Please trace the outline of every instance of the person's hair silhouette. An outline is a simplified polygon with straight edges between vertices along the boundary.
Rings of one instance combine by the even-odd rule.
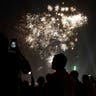
[[[66,66],[67,60],[66,56],[62,53],[55,55],[53,59],[52,65],[52,69],[57,70],[65,69],[63,68]]]
[[[75,70],[71,71],[70,75],[76,80],[77,78],[78,80],[79,75],[78,71],[73,71]]]
[[[39,86],[43,86],[45,82],[45,80],[43,76],[40,76],[37,81],[39,85]]]

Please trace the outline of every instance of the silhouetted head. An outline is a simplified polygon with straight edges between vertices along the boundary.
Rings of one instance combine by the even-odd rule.
[[[49,72],[46,76],[47,83],[49,80],[50,82],[51,76],[51,74]]]
[[[23,88],[28,88],[29,84],[28,85],[28,81],[25,80],[25,82],[24,80],[22,86],[23,84]]]
[[[90,81],[89,78],[89,76],[85,74],[85,75],[82,76],[82,79],[83,83],[86,83]]]
[[[43,85],[45,82],[45,80],[43,76],[40,76],[37,81],[39,85]]]
[[[95,83],[95,77],[91,75],[90,77],[90,81],[93,83]]]
[[[57,70],[65,69],[63,68],[66,66],[67,60],[66,56],[62,53],[55,55],[53,59],[52,65],[52,69]]]
[[[71,71],[70,75],[75,79],[78,79],[79,73],[76,71]]]

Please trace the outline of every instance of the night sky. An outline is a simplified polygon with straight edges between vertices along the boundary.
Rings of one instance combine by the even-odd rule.
[[[86,73],[90,74],[94,74],[96,75],[96,44],[95,45],[96,37],[96,6],[95,1],[91,0],[0,0],[0,32],[3,32],[8,39],[9,39],[16,36],[16,33],[11,30],[13,30],[13,26],[18,23],[18,21],[22,15],[23,14],[27,12],[35,12],[35,13],[44,11],[46,5],[49,4],[53,4],[59,3],[63,1],[64,1],[66,5],[71,6],[73,5],[76,6],[79,11],[84,13],[88,18],[88,24],[78,31],[82,31],[79,34],[78,50],[79,60],[79,67],[81,74]],[[29,57],[29,50],[26,54],[24,49],[22,52],[26,56],[30,63],[32,62],[33,63],[35,62],[36,64],[36,61],[32,60],[31,54]],[[69,61],[71,57],[72,57],[72,55],[71,53],[69,57]],[[36,68],[35,64],[34,66],[32,65],[34,71],[34,67],[36,70]],[[39,58],[37,62],[41,61],[39,60]],[[35,75],[35,72],[33,72],[34,73]],[[22,46],[21,47],[22,49]]]

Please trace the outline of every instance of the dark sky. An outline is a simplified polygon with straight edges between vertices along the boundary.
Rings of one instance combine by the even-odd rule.
[[[0,0],[0,27],[1,31],[3,28],[3,23],[4,25],[5,23],[6,27],[12,23],[14,23],[20,16],[24,11],[30,11],[32,8],[37,11],[38,9],[39,11],[44,9],[44,5],[45,7],[47,3],[51,4],[50,3],[54,5],[55,3],[59,3],[63,1],[66,2],[67,5],[75,5],[79,10],[88,15],[89,21],[89,27],[92,28],[90,29],[94,31],[95,29],[96,21],[95,23],[95,19],[96,13],[95,15],[96,11],[95,2],[94,0]],[[2,29],[1,27],[2,25]]]
[[[66,4],[70,5],[74,5],[83,12],[88,15],[89,21],[89,25],[91,32],[92,30],[91,34],[90,33],[89,31],[90,36],[91,35],[93,35],[92,37],[96,38],[93,36],[95,36],[95,32],[92,34],[93,30],[94,32],[95,30],[96,21],[95,23],[96,12],[95,1],[93,0],[0,0],[0,30],[6,30],[4,29],[8,30],[7,29],[2,27],[7,27],[8,29],[9,25],[10,27],[12,23],[16,22],[16,21],[24,11],[29,11],[33,8],[37,11],[36,9],[40,10],[39,11],[45,8],[43,7],[48,3],[54,4],[58,2],[59,3],[63,1],[67,3]]]
[[[34,9],[35,11],[36,12],[44,10],[44,6],[45,7],[47,3],[55,5],[53,4],[58,3],[59,3],[63,1],[66,2],[66,5],[75,5],[79,11],[83,12],[84,14],[88,16],[88,23],[85,29],[82,30],[82,33],[80,33],[80,37],[78,38],[80,38],[79,47],[79,53],[81,60],[80,58],[80,63],[82,63],[81,67],[82,69],[82,71],[84,71],[84,67],[90,74],[90,72],[95,73],[96,73],[95,68],[96,70],[96,58],[95,60],[96,56],[96,5],[95,3],[96,1],[92,0],[0,0],[0,32],[3,32],[7,37],[11,35],[11,34],[15,34],[16,33],[11,33],[9,32],[14,24],[17,22],[20,17],[24,12],[29,11],[29,13],[31,9]]]

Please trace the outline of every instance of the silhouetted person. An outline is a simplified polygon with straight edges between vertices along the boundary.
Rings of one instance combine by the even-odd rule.
[[[27,95],[28,96],[36,96],[35,93],[35,81],[31,70],[30,73],[31,71],[30,77],[31,75],[31,85],[29,87],[29,91]]]
[[[19,96],[31,96],[29,92],[30,90],[29,91],[29,86],[28,81],[23,81],[22,84],[22,88],[21,95]]]
[[[71,71],[70,75],[73,79],[75,84],[76,96],[82,96],[83,95],[82,84],[79,80],[78,77],[79,77],[79,73],[76,71]]]
[[[10,46],[12,48],[9,49],[7,58],[6,67],[6,74],[8,78],[6,78],[7,86],[8,89],[10,89],[10,91],[8,91],[10,96],[16,96],[20,95],[18,94],[20,90],[18,90],[20,86],[20,71],[21,71],[25,74],[27,74],[31,69],[31,68],[28,61],[26,59],[21,53],[17,44],[16,39],[14,39],[11,41],[15,43],[12,44],[15,46],[11,46],[11,43]],[[13,44],[16,43],[16,45]]]
[[[82,76],[83,86],[83,90],[84,96],[96,96],[96,91],[93,86],[90,80],[88,74],[87,76],[86,74]]]
[[[46,76],[46,81],[49,82],[50,82],[51,78],[51,74],[49,72]]]
[[[66,71],[65,68],[67,61],[67,60],[66,56],[62,53],[55,55],[53,59],[52,65],[52,69],[55,70],[56,70],[56,72],[52,74],[51,75],[49,84],[48,82],[49,85],[46,91],[48,90],[47,94],[45,95],[50,96],[75,96],[75,91],[74,93],[75,89],[74,91],[74,85],[72,80],[69,75]]]
[[[45,89],[46,96],[50,96],[50,90],[49,89],[51,85],[50,86],[51,82],[51,78],[52,80],[51,75],[51,73],[48,73],[46,76],[46,82],[44,87]]]
[[[95,77],[91,75],[90,78],[90,80],[93,86],[96,88],[96,84],[95,86],[96,82]]]
[[[37,81],[38,85],[35,89],[36,95],[34,96],[45,96],[45,89],[44,88],[45,80],[43,76],[40,76]]]
[[[6,72],[8,72],[6,70],[7,68],[6,63],[7,59],[8,47],[8,41],[2,33],[0,33],[0,75],[1,73],[0,78],[0,90],[1,88],[0,95],[3,96],[1,95],[5,96],[5,93],[8,91],[6,87],[8,86],[6,85],[7,83],[7,76],[8,76]],[[8,64],[8,63],[7,62],[7,64]]]

